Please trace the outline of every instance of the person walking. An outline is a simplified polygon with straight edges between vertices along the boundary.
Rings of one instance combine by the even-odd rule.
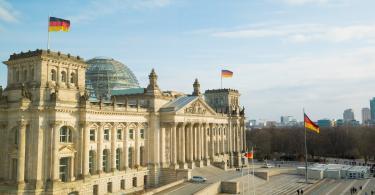
[[[299,195],[300,194],[300,190],[298,188],[297,190],[297,194]]]
[[[302,188],[301,191],[301,195],[303,195],[304,192]]]

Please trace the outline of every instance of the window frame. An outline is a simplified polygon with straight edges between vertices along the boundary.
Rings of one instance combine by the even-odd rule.
[[[122,140],[122,130],[123,129],[119,128],[118,127],[116,135],[117,139],[118,140]]]
[[[103,138],[105,141],[109,141],[110,139],[110,130],[108,129],[104,129],[103,134]]]
[[[128,135],[129,133],[129,139],[132,139],[133,141],[134,137],[134,129],[129,129]]]

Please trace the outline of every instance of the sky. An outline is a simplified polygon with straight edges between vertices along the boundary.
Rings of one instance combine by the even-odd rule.
[[[50,34],[50,46],[51,50],[78,55],[86,59],[101,56],[111,57],[125,64],[134,72],[142,86],[147,87],[149,73],[153,67],[159,76],[158,85],[163,90],[172,90],[192,93],[194,79],[198,78],[202,90],[220,88],[220,69],[227,69],[234,72],[233,78],[223,79],[223,87],[238,89],[241,94],[240,103],[245,106],[248,119],[280,121],[280,116],[286,115],[293,116],[302,121],[303,107],[313,120],[324,118],[335,119],[342,118],[343,110],[349,108],[354,109],[356,119],[361,120],[361,107],[369,107],[369,99],[375,96],[375,37],[375,1],[370,0],[182,0],[63,0],[0,0],[0,61],[6,61],[12,53],[47,48],[47,29],[48,15],[71,20],[71,28],[69,33],[58,32]],[[6,86],[6,66],[0,63],[0,85]]]

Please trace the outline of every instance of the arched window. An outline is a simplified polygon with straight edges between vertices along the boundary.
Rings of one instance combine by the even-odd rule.
[[[89,171],[91,175],[95,174],[95,163],[96,155],[94,150],[90,150],[89,155]]]
[[[56,75],[57,77],[56,72],[53,68],[51,71],[51,79],[52,81],[56,81],[57,79]]]
[[[70,76],[70,83],[74,84],[76,79],[75,78],[75,73],[72,72]]]
[[[116,169],[119,170],[120,170],[120,163],[121,149],[119,148],[117,149],[116,150]]]
[[[61,74],[61,80],[62,82],[66,82],[66,76],[67,76],[65,71],[62,71]]]
[[[110,150],[106,149],[104,150],[103,151],[103,157],[102,155],[103,161],[102,168],[104,172],[109,172],[109,154],[110,156],[109,151]]]
[[[64,126],[60,128],[60,142],[66,143],[71,142],[72,142],[72,133],[70,129],[66,126]]]
[[[23,70],[23,81],[27,81],[27,70]]]

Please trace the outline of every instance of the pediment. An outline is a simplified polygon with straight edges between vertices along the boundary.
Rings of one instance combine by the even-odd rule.
[[[59,149],[59,154],[62,155],[66,155],[75,154],[73,153],[77,152],[72,146],[68,145],[64,146]]]
[[[201,98],[197,98],[197,99],[191,102],[180,109],[175,113],[179,114],[185,114],[204,115],[216,115],[216,112]]]

